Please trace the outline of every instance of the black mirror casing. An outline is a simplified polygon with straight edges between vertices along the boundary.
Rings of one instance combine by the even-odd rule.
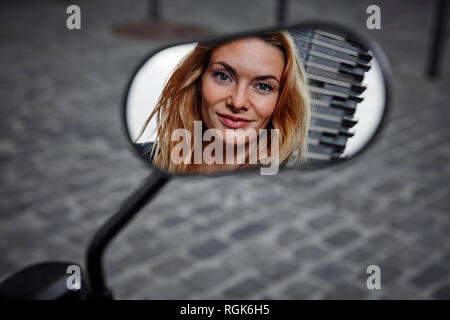
[[[334,24],[321,22],[308,22],[296,25],[280,27],[280,28],[235,34],[217,38],[202,39],[200,42],[205,43],[217,41],[226,41],[234,39],[248,37],[253,35],[270,31],[313,29],[322,30],[333,30],[333,36],[337,38],[327,38],[333,48],[333,41],[338,42],[341,36],[348,39],[345,45],[350,46],[354,44],[364,50],[368,50],[375,59],[378,70],[380,81],[383,85],[382,96],[379,97],[379,103],[382,107],[381,113],[370,134],[362,146],[349,156],[336,157],[332,158],[328,161],[302,166],[303,170],[315,170],[342,163],[357,157],[368,149],[378,138],[387,121],[389,110],[391,105],[392,89],[392,72],[389,63],[380,46],[374,41],[367,38],[359,33],[342,26]],[[142,145],[138,145],[132,137],[128,117],[129,101],[134,82],[140,71],[155,55],[171,48],[192,43],[192,42],[193,41],[174,44],[160,48],[152,52],[139,64],[132,76],[127,86],[122,103],[122,111],[123,127],[135,153],[155,170],[166,171],[151,165],[152,157],[147,156],[143,156]],[[329,148],[334,148],[334,144],[337,140],[332,141],[328,135],[319,143],[325,143],[320,147]],[[347,76],[349,75],[345,69],[349,68],[348,64],[342,63],[343,68],[337,74]],[[346,117],[341,119],[341,123],[352,121]],[[178,176],[185,176],[186,174],[172,172],[171,174]],[[225,174],[222,172],[217,173],[211,174],[215,176]],[[360,56],[364,57],[367,53],[362,52]],[[325,32],[318,36],[328,36]],[[309,45],[317,45],[317,41],[313,43]],[[352,88],[359,85],[351,84]],[[327,47],[321,47],[326,49],[330,49]],[[149,145],[154,144],[150,141]],[[319,43],[319,47],[323,44]]]

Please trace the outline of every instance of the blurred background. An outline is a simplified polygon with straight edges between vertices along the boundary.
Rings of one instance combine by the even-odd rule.
[[[379,141],[360,157],[343,166],[316,172],[283,171],[274,176],[248,174],[214,178],[174,178],[108,248],[105,262],[108,282],[118,299],[349,299],[436,299],[450,299],[450,108],[450,55],[448,25],[444,28],[442,53],[438,77],[428,77],[426,72],[432,37],[437,2],[421,0],[406,1],[292,0],[286,3],[285,24],[316,20],[334,22],[352,28],[380,43],[393,67],[394,93],[389,121]],[[46,260],[65,260],[84,263],[85,248],[97,227],[113,213],[149,172],[149,168],[131,152],[121,121],[121,105],[126,86],[138,64],[154,49],[198,34],[231,33],[275,26],[278,20],[277,0],[222,1],[214,0],[159,1],[159,15],[166,25],[190,25],[178,35],[161,29],[150,37],[138,39],[114,32],[125,23],[152,20],[149,1],[70,1],[53,0],[31,1],[1,1],[0,13],[0,280],[30,264]],[[81,7],[81,30],[69,31],[66,27],[66,7],[75,3]],[[375,3],[381,8],[381,30],[368,30],[366,8]],[[368,290],[366,268],[373,264],[381,267],[381,290]]]

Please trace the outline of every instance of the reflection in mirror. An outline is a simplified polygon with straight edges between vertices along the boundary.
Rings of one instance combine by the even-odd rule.
[[[212,173],[238,170],[258,166],[263,174],[275,174],[280,166],[307,167],[324,165],[339,159],[350,158],[364,148],[375,133],[385,112],[386,86],[380,64],[367,47],[345,34],[324,28],[302,27],[213,42],[184,44],[165,49],[150,57],[140,68],[131,81],[125,103],[126,123],[130,138],[144,158],[157,168],[177,174]]]

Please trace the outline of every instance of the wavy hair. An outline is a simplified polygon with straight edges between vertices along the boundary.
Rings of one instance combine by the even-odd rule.
[[[159,98],[157,105],[146,121],[137,138],[140,138],[152,118],[156,116],[157,143],[153,144],[151,151],[153,163],[158,168],[178,173],[189,173],[201,171],[201,165],[194,164],[193,157],[193,141],[191,145],[191,153],[182,156],[191,158],[188,163],[174,164],[171,160],[171,151],[178,141],[171,141],[172,131],[181,128],[187,129],[192,135],[194,131],[194,121],[201,121],[201,96],[199,92],[200,79],[203,73],[207,68],[213,51],[220,46],[236,40],[217,42],[199,43],[194,50],[181,60],[170,77]],[[279,163],[285,165],[292,157],[293,163],[300,164],[306,158],[308,133],[310,116],[310,102],[305,73],[297,55],[296,47],[289,33],[285,31],[279,32],[269,32],[247,37],[251,38],[258,38],[282,51],[285,58],[285,65],[280,81],[280,91],[277,103],[267,129],[279,129]],[[270,145],[270,138],[266,150],[269,158],[271,154]],[[263,147],[258,142],[258,151]]]

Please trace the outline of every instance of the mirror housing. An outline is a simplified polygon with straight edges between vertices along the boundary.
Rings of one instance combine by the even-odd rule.
[[[311,104],[311,118],[308,134],[308,158],[306,163],[296,167],[304,170],[317,169],[344,162],[361,154],[375,141],[386,122],[392,94],[392,72],[386,57],[378,44],[345,27],[321,22],[313,22],[288,27],[244,33],[220,38],[207,39],[199,42],[208,44],[216,42],[227,44],[233,41],[254,37],[269,32],[288,30],[297,48],[297,53],[300,59],[307,78]],[[144,59],[132,76],[127,88],[123,103],[123,112],[124,128],[135,151],[144,161],[159,170],[167,172],[164,168],[153,166],[155,154],[151,152],[155,139],[145,142],[136,144],[139,128],[143,134],[148,127],[141,128],[152,110],[147,110],[149,105],[157,105],[161,98],[161,93],[165,86],[164,82],[168,79],[182,58],[196,47],[197,43],[190,42],[162,48],[154,52]],[[155,116],[147,125],[156,129]],[[171,174],[182,175],[187,173],[175,170],[169,170]],[[227,170],[215,172],[215,174],[231,173]],[[151,93],[151,98],[146,97],[142,92]]]

